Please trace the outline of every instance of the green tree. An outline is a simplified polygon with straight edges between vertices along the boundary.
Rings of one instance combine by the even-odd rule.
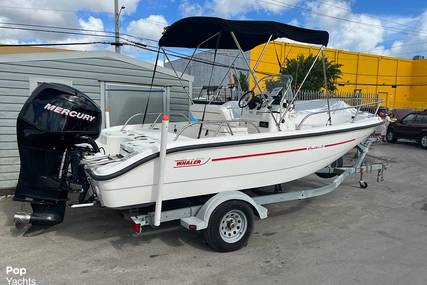
[[[240,87],[243,93],[244,93],[249,90],[249,82],[247,74],[242,72],[239,72],[239,76],[237,78],[236,74],[233,74],[234,81],[236,85],[240,84]]]
[[[294,91],[298,89],[314,60],[315,56],[311,54],[306,57],[302,54],[293,59],[286,59],[286,65],[280,69],[281,74],[291,75],[293,78],[292,86]],[[320,91],[325,88],[322,60],[320,57],[316,62],[313,68],[302,87],[303,89],[308,90]],[[342,73],[340,69],[343,65],[332,62],[325,57],[325,62],[327,81],[329,91],[335,91],[337,87],[336,84],[337,79],[341,78]],[[270,90],[276,86],[284,86],[280,79],[265,82],[267,89]]]

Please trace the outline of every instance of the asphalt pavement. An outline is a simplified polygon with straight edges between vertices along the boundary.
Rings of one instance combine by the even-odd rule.
[[[28,279],[35,284],[255,284],[387,284],[427,284],[427,152],[415,144],[406,142],[392,145],[384,144],[375,146],[370,154],[390,161],[383,182],[377,184],[375,175],[367,176],[368,188],[360,190],[357,176],[349,179],[335,192],[308,200],[269,205],[269,218],[256,221],[255,228],[247,247],[232,253],[215,253],[207,247],[198,233],[185,230],[176,222],[163,224],[159,229],[147,229],[141,237],[133,237],[130,224],[115,210],[94,208],[78,209],[67,209],[64,223],[54,227],[44,233],[22,236],[24,229],[15,229],[12,220],[13,213],[29,206],[15,202],[9,197],[0,197],[0,284],[8,284],[7,278],[13,277],[17,280]],[[285,185],[285,189],[324,183],[311,176],[300,181]]]

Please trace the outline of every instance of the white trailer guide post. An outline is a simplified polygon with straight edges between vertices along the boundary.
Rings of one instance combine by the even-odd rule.
[[[168,115],[164,114],[162,118],[162,125],[160,146],[159,163],[158,178],[158,182],[157,197],[155,207],[155,212],[154,225],[159,226],[161,221],[162,201],[162,193],[164,180],[165,164],[167,144],[169,117]]]

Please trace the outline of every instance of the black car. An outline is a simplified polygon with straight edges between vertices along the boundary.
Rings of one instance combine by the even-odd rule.
[[[396,142],[400,138],[417,140],[420,144],[422,148],[427,149],[427,110],[420,112],[413,112],[408,114],[401,119],[395,122],[390,123],[387,130],[386,138],[387,142],[392,143]]]

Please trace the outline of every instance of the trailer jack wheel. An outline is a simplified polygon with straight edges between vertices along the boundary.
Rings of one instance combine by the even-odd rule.
[[[207,229],[202,232],[207,243],[213,250],[221,252],[227,252],[237,250],[246,245],[252,231],[254,219],[254,214],[251,206],[244,202],[236,200],[228,201],[221,204],[215,209],[210,217]]]
[[[358,182],[360,183],[359,184],[360,188],[365,189],[368,187],[368,183],[362,180]]]

